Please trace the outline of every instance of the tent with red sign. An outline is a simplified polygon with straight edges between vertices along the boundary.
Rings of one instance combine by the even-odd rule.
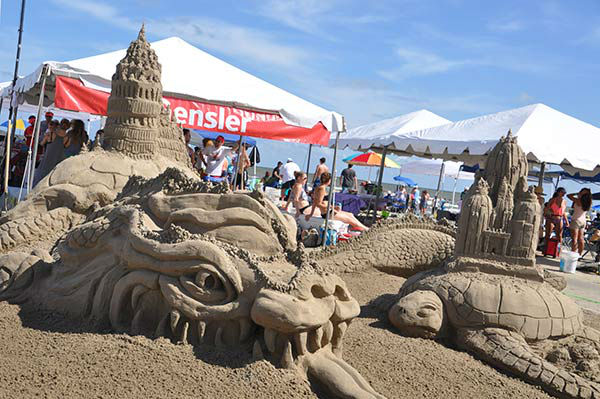
[[[325,110],[231,65],[197,48],[176,36],[151,43],[162,65],[162,80],[164,100],[170,107],[176,120],[184,127],[292,142],[327,145],[331,132],[343,130],[343,117],[337,113]],[[47,74],[43,105],[96,115],[106,115],[107,101],[116,64],[124,57],[126,49],[66,62],[45,61],[34,72],[18,80],[15,89],[19,103],[38,104],[43,78]],[[7,87],[2,90],[2,97],[7,97],[11,88]]]

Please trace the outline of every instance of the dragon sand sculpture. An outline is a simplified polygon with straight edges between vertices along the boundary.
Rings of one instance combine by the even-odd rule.
[[[231,193],[226,185],[201,182],[189,168],[181,133],[163,110],[161,102],[160,67],[155,54],[146,40],[142,29],[138,37],[129,47],[114,76],[108,110],[105,148],[87,152],[61,163],[26,200],[6,215],[0,228],[0,299],[49,310],[115,330],[154,337],[165,336],[180,342],[252,349],[255,357],[267,359],[280,366],[299,370],[333,397],[354,398],[382,398],[359,373],[342,359],[342,341],[349,324],[360,313],[360,307],[339,277],[324,270],[308,258],[302,246],[295,242],[296,224],[259,193]]]
[[[600,332],[583,325],[583,312],[573,301],[548,284],[540,267],[535,264],[535,253],[541,210],[534,193],[526,185],[527,163],[525,155],[509,132],[490,153],[484,174],[479,176],[467,193],[459,221],[454,258],[448,259],[441,268],[419,273],[408,279],[400,289],[398,301],[391,306],[388,313],[389,321],[404,335],[433,339],[450,339],[460,347],[496,367],[540,386],[553,395],[569,398],[600,398],[600,386],[597,382],[600,344]]]

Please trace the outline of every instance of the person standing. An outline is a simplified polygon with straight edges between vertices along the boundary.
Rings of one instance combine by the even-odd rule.
[[[313,177],[313,189],[320,185],[320,177],[323,173],[328,172],[329,172],[329,168],[326,164],[326,159],[327,158],[324,157],[320,158],[320,162],[317,166]]]
[[[219,182],[223,181],[223,167],[227,156],[233,156],[237,147],[237,143],[232,150],[223,146],[225,140],[223,136],[219,135],[216,139],[213,146],[209,146],[204,149],[203,153],[206,164],[206,175],[203,179],[206,181]]]
[[[45,112],[45,120],[40,123],[40,137],[43,137],[47,132],[53,119],[54,114],[50,111]]]
[[[583,188],[577,194],[573,193],[567,195],[568,198],[573,201],[573,214],[571,220],[570,228],[572,239],[572,251],[577,252],[582,255],[584,247],[584,235],[587,221],[586,216],[587,212],[591,209],[592,197],[591,191],[587,188]]]
[[[63,141],[66,135],[66,131],[60,127],[58,121],[56,119],[50,123],[48,130],[41,143],[41,145],[46,145],[46,150],[38,168],[35,171],[33,186],[37,185],[37,183],[50,173],[50,172],[64,157],[64,145]]]
[[[566,202],[564,198],[566,191],[564,188],[560,187],[555,192],[553,196],[544,209],[544,213],[546,220],[546,229],[545,240],[547,244],[553,230],[560,244],[562,241],[563,219],[566,207]]]
[[[25,129],[24,134],[24,135],[26,139],[26,143],[27,147],[31,147],[31,143],[33,138],[35,121],[36,121],[36,117],[34,115],[30,115],[28,119],[29,126]]]
[[[340,184],[342,188],[342,193],[347,192],[351,190],[358,191],[358,182],[355,171],[352,169],[353,165],[349,164],[346,168],[342,170],[340,177]]]
[[[280,198],[282,201],[285,200],[287,190],[293,186],[295,178],[295,172],[300,172],[300,167],[290,158],[288,158],[286,164],[281,167],[281,180],[282,184],[281,191],[281,196]]]
[[[420,192],[418,188],[418,186],[414,186],[411,193],[411,197],[410,210],[414,213],[416,214],[418,210],[420,203]]]
[[[190,147],[191,135],[191,133],[189,129],[185,128],[183,130],[183,135],[186,147],[192,165],[193,167],[196,163],[196,159],[194,150]]]
[[[243,142],[239,160],[236,154],[235,160],[235,164],[239,163],[237,176],[235,180],[236,180],[235,188],[239,188],[241,190],[246,187],[247,177],[247,169],[251,165],[249,157],[247,153],[247,144]]]
[[[88,136],[85,130],[85,126],[83,121],[79,119],[75,119],[71,121],[71,127],[69,131],[68,131],[64,140],[64,158],[66,158],[77,155],[81,152],[82,147],[87,143]]]
[[[420,198],[419,204],[419,208],[421,215],[425,215],[428,205],[428,201],[430,197],[427,190],[424,190]]]

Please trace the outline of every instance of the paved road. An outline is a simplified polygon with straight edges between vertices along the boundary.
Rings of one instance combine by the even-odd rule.
[[[537,263],[543,265],[547,270],[564,276],[567,280],[567,288],[562,292],[572,298],[583,308],[600,314],[600,275],[596,274],[592,267],[589,272],[579,271],[573,274],[559,272],[559,259],[537,257]],[[592,263],[586,263],[592,265]]]

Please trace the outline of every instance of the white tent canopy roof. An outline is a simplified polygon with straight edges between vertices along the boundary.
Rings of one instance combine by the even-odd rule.
[[[451,123],[451,121],[427,110],[417,111],[350,129],[340,137],[338,147],[342,149],[349,147],[355,150],[366,149],[370,148],[374,143],[378,143],[396,135],[407,134],[410,132]],[[329,145],[334,145],[334,141],[332,138]]]
[[[406,173],[420,175],[440,176],[442,162],[444,162],[444,177],[455,179],[470,180],[474,180],[474,173],[461,171],[462,162],[448,161],[443,161],[440,159],[416,159],[401,164],[400,174],[402,175]]]
[[[279,113],[288,124],[310,128],[320,121],[330,131],[343,130],[343,117],[337,113],[326,110],[281,89],[233,66],[197,48],[176,36],[150,43],[162,66],[162,79],[163,91],[168,95],[257,110]],[[32,73],[18,80],[15,89],[21,93],[30,91],[39,81],[44,64],[49,64],[52,74],[77,78],[83,81],[85,86],[105,91],[110,91],[111,78],[117,64],[125,55],[127,49],[123,49],[90,57],[64,62],[45,61]],[[1,95],[6,96],[9,90],[5,89]]]
[[[376,148],[389,145],[393,151],[429,157],[458,160],[471,164],[484,163],[485,156],[510,129],[513,135],[518,137],[518,142],[525,152],[530,161],[558,164],[568,171],[593,171],[594,175],[600,172],[598,153],[600,146],[600,128],[596,127],[542,104],[533,104],[527,106],[443,125],[377,140],[372,146]]]

